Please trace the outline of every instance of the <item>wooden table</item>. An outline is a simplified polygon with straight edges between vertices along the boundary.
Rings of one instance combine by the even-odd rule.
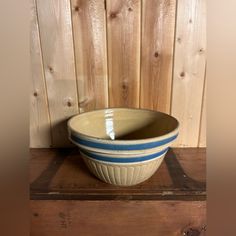
[[[202,148],[177,148],[169,151],[158,171],[148,180],[143,183],[136,186],[128,187],[117,187],[102,182],[92,175],[88,170],[84,164],[77,149],[31,149],[30,182],[31,182],[30,193],[32,214],[31,233],[32,236],[44,236],[51,235],[56,236],[69,235],[94,236],[107,235],[164,236],[181,235],[196,236],[205,234],[206,226],[206,151]]]

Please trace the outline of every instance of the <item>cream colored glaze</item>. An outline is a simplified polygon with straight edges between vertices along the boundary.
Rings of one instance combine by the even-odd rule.
[[[103,156],[107,155],[107,156],[116,158],[116,157],[120,158],[125,157],[137,157],[146,155],[150,155],[161,151],[171,146],[173,142],[171,142],[165,145],[160,146],[153,148],[146,149],[140,150],[112,150],[108,149],[94,148],[78,144],[72,140],[70,141],[73,143],[81,149],[83,149],[92,153],[99,153],[105,155]],[[137,142],[137,144],[140,144],[140,142]],[[127,142],[123,143],[126,144],[126,143]]]
[[[178,127],[178,122],[175,118],[164,113],[148,110],[141,109],[119,108],[108,109],[98,110],[81,114],[75,116],[68,122],[68,126],[76,133],[84,135],[90,137],[95,138],[99,138],[107,140],[136,140],[153,138],[165,135],[176,130]]]
[[[152,176],[156,171],[158,169],[164,158],[164,155],[161,157],[154,160],[133,164],[135,163],[129,164],[113,164],[94,160],[90,159],[90,158],[83,154],[82,156],[86,164],[92,173],[97,177],[103,181],[110,184],[121,186],[130,186],[138,184],[146,180]]]

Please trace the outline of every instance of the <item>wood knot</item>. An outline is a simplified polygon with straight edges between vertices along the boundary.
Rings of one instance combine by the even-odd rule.
[[[80,11],[80,7],[79,6],[75,6],[74,9],[75,12],[79,12]]]
[[[122,85],[122,89],[125,90],[129,87],[124,83]]]
[[[185,231],[184,231],[183,235],[186,236],[200,236],[200,234],[201,232],[197,229],[190,228],[188,229]]]
[[[39,94],[35,91],[33,94],[34,97],[37,97],[38,95]]]
[[[67,106],[69,107],[73,106],[72,105],[71,101],[67,101]]]
[[[201,49],[200,47],[199,52],[201,55],[204,51],[204,49],[202,48]]]
[[[180,75],[180,77],[183,77],[181,78],[185,77],[185,72],[181,72]]]
[[[40,215],[37,213],[32,214],[36,217],[38,217]]]
[[[121,87],[122,89],[121,94],[122,92],[122,99],[125,101],[127,101],[129,94],[129,85],[127,80],[125,80],[127,79],[123,80]]]
[[[63,104],[65,106],[69,107],[73,106],[73,99],[70,97],[68,97],[64,99]]]
[[[155,52],[154,55],[156,58],[159,57],[159,53],[157,52]]]
[[[129,6],[128,11],[132,12],[130,11],[132,11],[134,10],[130,7]]]
[[[50,66],[48,66],[49,71],[52,73],[53,73],[53,68]]]
[[[113,19],[117,17],[117,14],[115,13],[111,13],[110,15],[110,19],[111,18]]]

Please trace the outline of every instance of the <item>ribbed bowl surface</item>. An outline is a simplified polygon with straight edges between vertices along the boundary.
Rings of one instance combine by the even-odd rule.
[[[92,159],[83,153],[81,153],[84,161],[91,172],[97,177],[101,180],[107,183],[120,186],[129,186],[138,184],[146,180],[152,176],[156,171],[162,162],[164,158],[165,154],[162,154],[162,156],[150,161],[147,161],[129,164],[112,163],[104,162]]]

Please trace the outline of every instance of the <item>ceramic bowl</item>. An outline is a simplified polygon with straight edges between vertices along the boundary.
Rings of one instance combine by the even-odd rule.
[[[144,181],[153,175],[160,165],[170,146],[177,137],[178,133],[178,121],[173,117],[164,113],[150,110],[125,108],[111,108],[109,109],[97,110],[80,114],[73,117],[68,121],[68,125],[69,139],[80,148],[80,151],[85,162],[88,167],[93,174],[103,181],[112,184],[122,186],[128,186],[135,185]]]

